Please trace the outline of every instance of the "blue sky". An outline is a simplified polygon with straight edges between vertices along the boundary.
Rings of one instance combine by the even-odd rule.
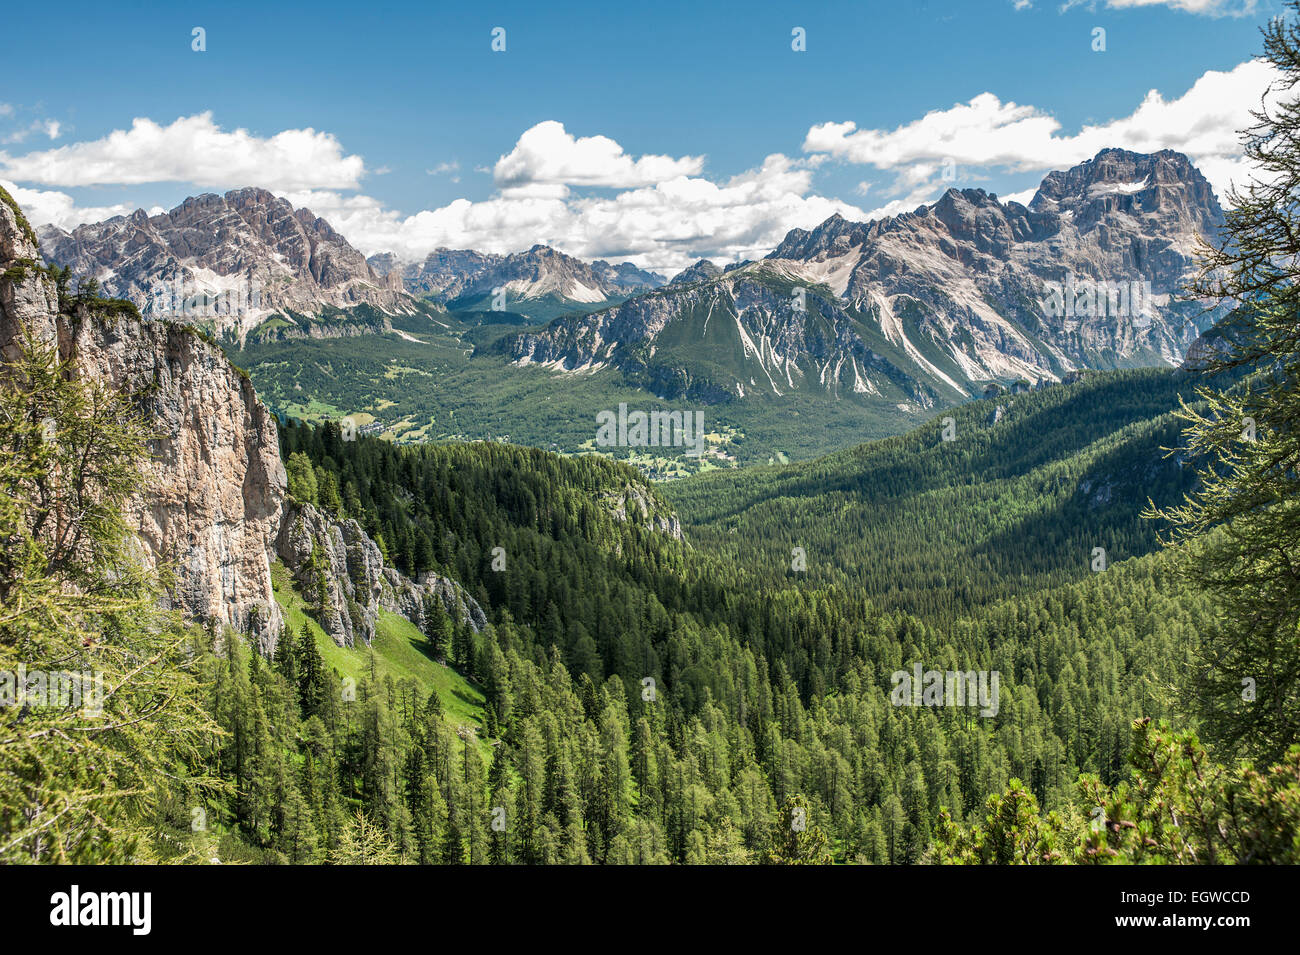
[[[542,240],[579,256],[625,258],[669,271],[702,254],[722,261],[763,252],[791,226],[811,226],[835,210],[859,217],[896,212],[935,198],[949,185],[982,187],[1006,196],[1031,190],[1045,171],[1087,158],[1098,144],[1187,150],[1219,190],[1237,172],[1232,133],[1268,82],[1262,67],[1244,66],[1259,49],[1259,26],[1282,8],[1265,0],[1108,0],[1073,4],[995,0],[829,3],[661,3],[650,4],[242,4],[63,4],[56,25],[36,4],[6,11],[6,66],[0,92],[0,173],[35,219],[65,226],[138,207],[167,209],[188,195],[246,184],[264,186],[325,216],[366,253],[391,248],[412,259],[440,244],[510,252]],[[791,50],[793,27],[806,30],[806,51]],[[506,29],[504,53],[490,49],[495,26]],[[205,30],[206,51],[192,50],[194,27]],[[1151,89],[1160,99],[1133,118]]]

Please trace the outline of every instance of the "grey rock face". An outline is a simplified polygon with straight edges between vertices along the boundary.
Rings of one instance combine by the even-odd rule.
[[[0,357],[7,361],[17,357],[19,343],[24,330],[30,331],[37,339],[48,343],[56,340],[58,303],[54,283],[33,268],[41,262],[35,234],[22,224],[20,209],[4,191],[0,196],[0,273],[7,273],[0,277]]]
[[[316,618],[328,635],[340,646],[354,647],[358,641],[368,645],[373,639],[380,609],[403,615],[422,630],[425,624],[424,603],[426,596],[435,596],[452,619],[469,623],[477,633],[486,625],[486,618],[478,603],[450,579],[429,573],[414,582],[393,568],[385,566],[380,549],[355,520],[333,521],[309,504],[292,503],[287,507],[275,550],[305,594],[315,594],[318,586],[313,554],[324,569],[325,598]]]
[[[663,277],[625,263],[615,266],[600,259],[590,264],[543,245],[536,245],[526,252],[503,256],[467,250],[435,250],[421,263],[402,267],[390,252],[372,256],[369,261],[375,271],[390,275],[399,270],[405,287],[414,294],[435,296],[448,303],[490,295],[502,288],[511,301],[526,301],[548,296],[580,304],[598,303],[663,285]]]
[[[132,300],[146,317],[171,317],[194,324],[210,324],[216,333],[241,339],[273,314],[294,322],[320,315],[324,309],[350,309],[366,304],[385,314],[409,313],[413,306],[398,277],[377,275],[362,255],[324,220],[261,189],[247,188],[189,198],[171,211],[150,217],[143,210],[66,232],[49,226],[40,231],[41,248],[48,262],[71,268],[76,275],[97,278],[107,294]]]
[[[1175,296],[1195,270],[1198,241],[1214,238],[1224,217],[1208,183],[1182,154],[1106,150],[1071,170],[1048,174],[1031,204],[1005,203],[979,189],[950,190],[933,205],[872,223],[852,223],[836,214],[813,230],[792,230],[767,259],[717,272],[698,262],[666,287],[592,314],[559,318],[545,330],[506,338],[502,348],[519,363],[543,362],[561,370],[585,369],[601,363],[617,366],[662,393],[739,398],[757,390],[781,395],[797,389],[821,389],[835,396],[858,394],[900,397],[920,409],[973,395],[988,381],[1056,380],[1076,369],[1180,363],[1189,345],[1222,314]],[[690,354],[691,347],[722,356],[701,372]],[[676,352],[660,346],[670,325]]]
[[[151,442],[144,486],[127,509],[150,566],[169,566],[175,579],[165,602],[195,617],[250,633],[265,646],[273,645],[283,624],[272,594],[268,553],[275,540],[286,487],[274,418],[258,401],[250,383],[233,368],[220,350],[184,328],[164,322],[141,322],[131,315],[100,316],[80,308],[75,315],[59,315],[53,282],[40,271],[26,270],[22,277],[0,278],[0,352],[11,359],[24,332],[57,346],[76,374],[108,382],[132,396],[158,437]],[[0,255],[0,273],[19,260],[31,261],[37,251],[17,226],[14,210],[0,201]]]

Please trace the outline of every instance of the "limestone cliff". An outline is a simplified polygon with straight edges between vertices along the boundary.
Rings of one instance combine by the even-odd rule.
[[[454,582],[430,573],[413,582],[384,563],[381,552],[355,520],[331,521],[313,507],[289,500],[274,416],[260,403],[248,378],[230,363],[220,348],[189,327],[158,320],[144,321],[131,309],[77,309],[61,314],[55,284],[42,268],[36,237],[9,195],[0,188],[0,358],[13,359],[24,333],[57,345],[74,374],[107,381],[131,397],[157,436],[151,443],[146,481],[128,512],[150,566],[167,570],[167,603],[194,618],[248,632],[266,652],[272,651],[284,625],[272,590],[271,563],[279,556],[307,590],[317,585],[312,553],[324,562],[326,597],[319,622],[340,646],[372,641],[379,609],[395,612],[423,627],[426,597],[436,597],[453,619],[468,622],[477,632],[487,624],[482,608]]]
[[[60,314],[54,282],[39,269],[37,242],[6,193],[0,200],[0,352],[11,359],[25,328],[47,343],[56,342],[76,374],[112,382],[132,397],[158,436],[150,444],[147,484],[132,503],[130,515],[152,566],[167,565],[175,571],[167,602],[193,616],[252,633],[264,647],[273,646],[283,624],[271,590],[269,555],[277,536],[286,488],[274,417],[258,402],[252,385],[215,346],[185,327],[161,322],[143,322],[129,312],[94,314],[80,306],[74,314]]]

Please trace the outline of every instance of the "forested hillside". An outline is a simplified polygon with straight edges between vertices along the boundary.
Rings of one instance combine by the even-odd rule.
[[[1131,720],[1139,716],[1177,716],[1171,696],[1209,609],[1173,582],[1161,556],[1148,556],[1093,573],[1087,551],[1072,569],[1061,559],[1014,595],[1001,594],[979,574],[942,624],[926,619],[932,607],[877,603],[847,575],[771,573],[694,536],[711,525],[692,518],[685,493],[686,540],[674,537],[671,511],[626,466],[488,443],[400,448],[370,438],[344,443],[334,429],[283,428],[292,494],[310,469],[319,506],[358,517],[406,570],[435,569],[463,582],[486,608],[493,625],[482,635],[446,625],[425,636],[428,657],[445,659],[483,695],[483,712],[453,723],[490,744],[457,749],[452,726],[427,715],[448,702],[421,689],[363,685],[363,707],[329,705],[330,752],[382,754],[391,770],[371,779],[352,756],[297,783],[322,810],[312,815],[318,856],[338,841],[340,807],[360,805],[384,834],[375,840],[409,859],[454,861],[760,861],[766,854],[795,851],[842,861],[923,861],[948,807],[961,820],[1016,777],[1048,808],[1066,805],[1080,770],[1096,772],[1109,784],[1122,778]],[[1041,490],[1094,475],[1117,480],[1158,450],[1162,425],[1145,416],[1174,402],[1179,386],[1169,373],[1118,373],[1079,385],[1020,397],[964,458],[984,480],[968,485],[992,512],[1049,511]],[[997,716],[982,717],[972,708],[897,707],[890,702],[891,674],[917,663],[929,668],[998,670],[1002,681]],[[861,487],[861,473],[904,472],[892,487],[897,500],[924,499],[945,476],[906,476],[899,445],[927,445],[939,437],[928,429],[816,464],[823,488]],[[1072,530],[1043,518],[1017,532],[1029,556],[1050,553]],[[235,822],[253,843],[283,853],[282,837]],[[783,838],[793,810],[805,809],[809,823],[793,849]],[[789,554],[783,531],[746,541],[749,548]],[[810,507],[847,547],[855,524]],[[958,424],[972,430],[991,407],[971,406]],[[265,699],[276,698],[274,667],[264,667]],[[1108,526],[1136,527],[1135,505]],[[492,807],[505,808],[506,830],[492,830]],[[292,762],[304,759],[301,743],[287,743]],[[942,538],[927,542],[933,554],[950,545]]]
[[[662,486],[665,497],[681,509],[690,539],[703,551],[727,556],[752,584],[770,585],[793,577],[791,550],[802,547],[809,584],[862,590],[876,605],[947,618],[997,598],[1080,577],[1096,568],[1096,547],[1105,550],[1103,566],[1156,548],[1161,524],[1140,516],[1148,498],[1160,504],[1178,502],[1196,481],[1196,469],[1178,449],[1180,425],[1174,416],[1181,400],[1194,401],[1198,377],[1165,368],[1094,374],[1075,384],[996,396],[962,406],[909,433],[801,464],[713,474]],[[1216,383],[1227,387],[1233,377],[1225,374]]]

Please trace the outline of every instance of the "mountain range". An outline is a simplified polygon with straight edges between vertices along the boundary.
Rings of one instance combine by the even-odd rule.
[[[437,249],[419,263],[403,264],[391,252],[370,256],[369,263],[379,276],[400,276],[402,286],[415,295],[435,297],[453,309],[473,309],[519,312],[534,316],[582,309],[605,304],[665,285],[666,279],[659,274],[639,269],[628,262],[616,265],[600,260],[588,263],[538,243],[525,252],[506,255],[485,254],[470,250]]]
[[[811,230],[793,229],[765,259],[722,265],[702,259],[669,280],[631,265],[584,261],[541,244],[511,255],[440,249],[414,264],[386,252],[366,258],[323,220],[259,189],[192,198],[166,214],[119,217],[66,232],[46,228],[39,234],[44,259],[98,279],[106,293],[134,300],[145,316],[186,318],[241,350],[236,357],[278,411],[311,419],[363,413],[376,430],[406,440],[502,435],[559,449],[581,450],[590,438],[588,423],[602,409],[681,399],[707,406],[722,462],[805,456],[906,428],[925,415],[1000,386],[1061,381],[1083,370],[1178,365],[1198,336],[1222,315],[1176,293],[1195,270],[1196,247],[1220,228],[1224,215],[1207,181],[1184,155],[1108,149],[1071,169],[1047,174],[1028,206],[976,189],[950,189],[933,205],[866,223],[833,216]],[[154,293],[178,284],[204,295],[254,288],[261,296],[244,311],[176,315],[175,302]],[[540,422],[533,409],[562,395],[566,411]]]
[[[589,315],[559,317],[544,329],[520,332],[498,342],[499,349],[519,364],[540,363],[567,373],[611,366],[658,395],[712,402],[730,401],[760,392],[778,396],[799,390],[886,397],[926,408],[972,396],[988,381],[1055,380],[1077,369],[1177,364],[1193,341],[1221,315],[1178,297],[1181,284],[1194,273],[1197,243],[1217,232],[1224,215],[1207,181],[1183,155],[1168,150],[1148,155],[1110,148],[1072,169],[1047,175],[1028,207],[976,189],[950,189],[932,206],[868,223],[849,222],[836,214],[811,231],[794,229],[766,259],[724,271],[705,261],[690,268],[668,286]]]

